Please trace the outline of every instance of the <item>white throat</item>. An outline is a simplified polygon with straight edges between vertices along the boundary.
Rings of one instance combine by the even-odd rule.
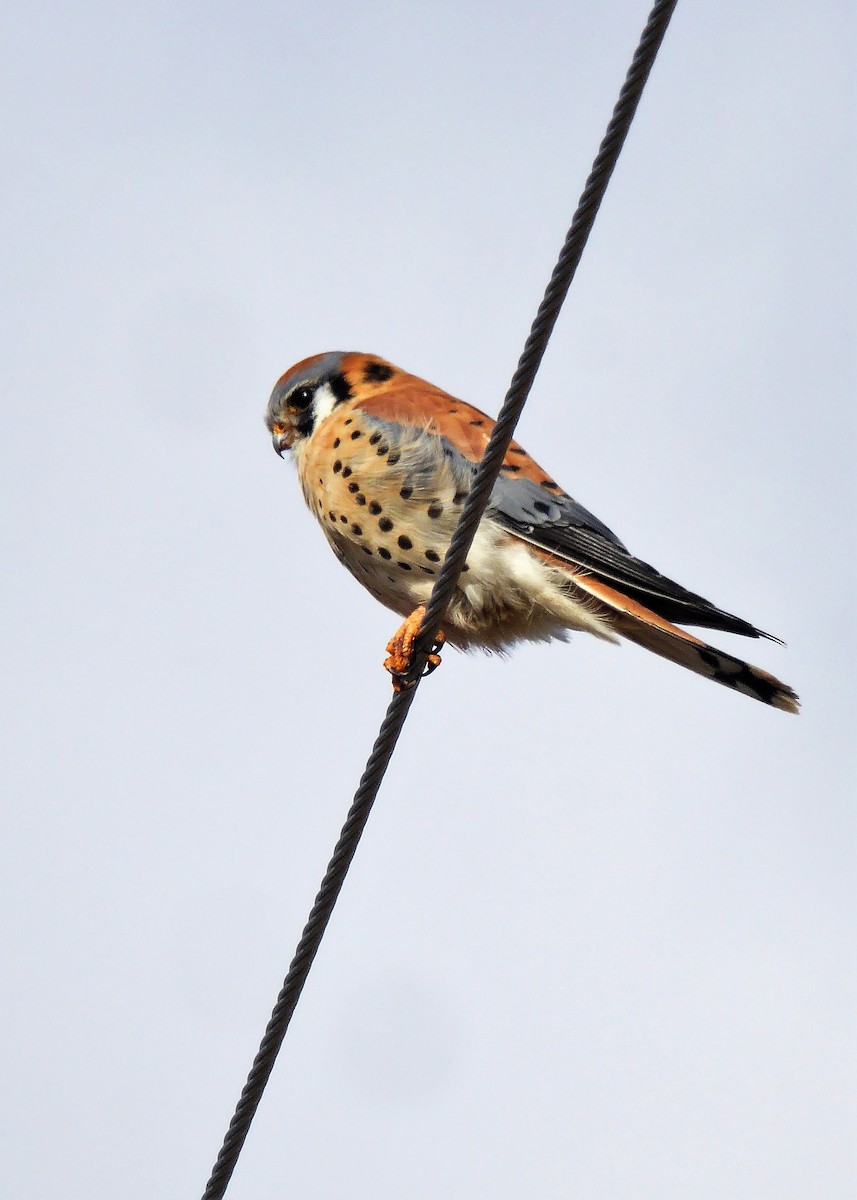
[[[313,399],[314,431],[331,413],[338,403],[337,397],[328,383],[324,383],[316,389]]]

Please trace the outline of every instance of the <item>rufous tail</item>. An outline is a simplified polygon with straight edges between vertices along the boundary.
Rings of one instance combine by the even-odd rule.
[[[597,579],[576,573],[573,577],[575,585],[599,601],[608,611],[611,627],[623,637],[689,670],[781,710],[797,714],[800,701],[793,689],[770,674],[706,643],[674,625]]]

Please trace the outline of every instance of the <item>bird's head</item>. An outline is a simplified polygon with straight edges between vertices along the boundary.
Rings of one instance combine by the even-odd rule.
[[[396,373],[396,369],[377,356],[348,352],[329,352],[305,359],[288,370],[277,382],[270,397],[265,418],[276,452],[281,456],[286,449],[294,449],[311,436],[316,427],[341,403],[357,398],[366,390],[377,390]]]
[[[350,396],[351,388],[342,370],[343,358],[350,357],[338,352],[331,352],[304,359],[286,372],[276,383],[268,404],[265,420],[272,437],[274,448],[279,455],[310,436],[318,423],[333,410],[336,405]]]

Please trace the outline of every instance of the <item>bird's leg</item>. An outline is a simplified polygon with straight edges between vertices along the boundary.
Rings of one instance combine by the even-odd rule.
[[[394,692],[399,692],[407,683],[410,672],[414,643],[422,625],[426,610],[426,604],[421,604],[410,614],[387,644],[388,657],[384,661],[384,668],[391,674]],[[445,641],[443,632],[439,631],[431,651],[428,655],[425,674],[429,674],[440,665],[441,659],[438,651]]]

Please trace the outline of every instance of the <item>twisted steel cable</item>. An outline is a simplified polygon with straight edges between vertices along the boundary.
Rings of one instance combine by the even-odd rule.
[[[677,0],[656,0],[648,19],[547,288],[430,597],[415,648],[408,685],[392,697],[344,825],[272,1013],[202,1199],[222,1200],[308,975],[416,693],[431,650],[533,382],[581,256]]]

